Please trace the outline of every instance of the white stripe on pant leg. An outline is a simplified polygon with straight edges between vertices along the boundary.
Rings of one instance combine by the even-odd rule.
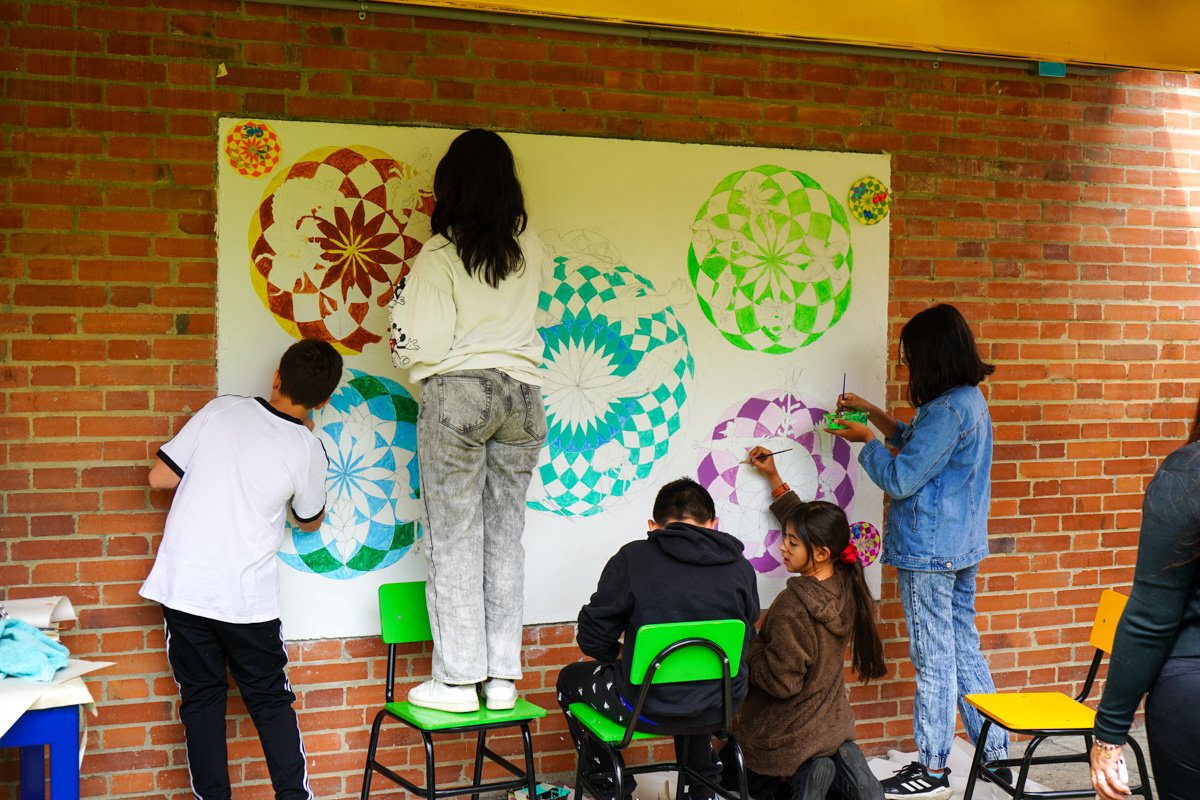
[[[296,719],[296,725],[297,739],[302,758],[303,770],[303,786],[308,795],[308,800],[315,800],[310,784],[307,769],[307,755],[303,742],[303,738],[299,726],[298,716],[293,707],[293,714]],[[282,626],[280,623],[279,632],[279,639],[284,658],[284,685],[287,690],[291,692],[290,682],[287,677],[286,670],[288,662],[286,650],[286,643],[282,635]]]
[[[170,646],[171,634],[164,614],[164,620],[163,625],[165,650],[170,665]],[[189,777],[189,785],[196,800],[203,800],[202,796],[196,790],[190,762],[190,758],[186,758]],[[180,694],[182,704],[182,694],[181,687],[175,676],[174,668],[172,667],[171,672],[172,678]],[[185,756],[186,754],[186,726],[185,728]]]

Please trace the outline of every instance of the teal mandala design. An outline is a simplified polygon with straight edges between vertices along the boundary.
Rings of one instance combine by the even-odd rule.
[[[547,408],[548,438],[530,488],[529,507],[565,516],[588,516],[600,512],[603,505],[621,497],[634,482],[647,477],[681,427],[681,415],[695,366],[688,347],[686,333],[665,295],[656,291],[652,283],[626,266],[594,266],[578,258],[557,257],[551,287],[540,296],[541,332],[544,341],[543,390]]]
[[[329,462],[326,517],[320,529],[308,534],[293,526],[280,558],[291,568],[333,579],[350,579],[394,564],[407,553],[420,533],[421,510],[416,442],[417,403],[400,383],[353,369],[345,369],[340,387],[323,410],[314,413],[316,433],[324,445]]]
[[[842,204],[805,173],[765,164],[749,170],[732,173],[719,183],[699,210],[693,225],[688,261],[690,275],[703,313],[730,343],[742,349],[781,354],[812,344],[839,321],[850,302],[853,258],[848,217]]]

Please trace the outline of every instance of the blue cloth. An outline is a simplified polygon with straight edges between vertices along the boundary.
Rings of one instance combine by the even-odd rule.
[[[972,744],[976,743],[982,726],[981,713],[962,699],[969,693],[991,694],[995,692],[994,683],[980,648],[980,641],[975,622],[976,565],[961,570],[919,571],[898,569],[898,584],[910,640],[910,656],[916,670],[916,691],[913,714],[913,729],[921,763],[934,770],[946,767],[955,734],[956,705]],[[1007,758],[1008,734],[1003,728],[993,725],[989,731],[984,755],[989,759]]]
[[[24,678],[44,682],[50,681],[57,670],[67,665],[70,653],[66,647],[50,639],[37,628],[20,620],[10,619],[0,619],[0,678],[9,677]]]
[[[883,543],[882,562],[902,569],[932,571],[956,571],[979,563],[988,553],[987,522],[990,500],[990,472],[992,460],[992,431],[990,415],[980,389],[974,386],[958,386],[919,407],[912,424],[899,423],[890,443],[899,451],[894,457],[880,441],[874,439],[861,449],[858,460],[872,480],[890,496],[886,533]]]

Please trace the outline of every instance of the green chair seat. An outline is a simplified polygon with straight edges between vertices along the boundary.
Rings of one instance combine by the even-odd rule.
[[[626,733],[626,725],[614,721],[602,715],[599,711],[584,703],[573,703],[569,707],[572,716],[594,736],[601,741],[609,743],[620,742]],[[631,740],[640,740],[657,738],[663,735],[637,731],[633,733]]]
[[[518,697],[515,707],[509,710],[490,710],[483,708],[476,712],[466,713],[456,713],[441,711],[415,706],[406,701],[387,703],[384,707],[391,713],[415,727],[430,731],[468,728],[466,727],[502,724],[512,724],[544,717],[547,713],[544,709]]]

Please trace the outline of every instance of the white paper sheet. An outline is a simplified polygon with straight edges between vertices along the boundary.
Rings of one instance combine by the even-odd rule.
[[[4,608],[11,617],[42,629],[49,628],[54,624],[76,620],[77,618],[70,599],[65,596],[52,596],[40,598],[27,598],[4,601]]]
[[[4,733],[27,711],[73,705],[82,705],[91,713],[95,713],[92,695],[80,678],[84,675],[110,666],[114,663],[71,659],[67,665],[58,671],[50,682],[39,682],[18,678],[0,678],[0,736]]]

